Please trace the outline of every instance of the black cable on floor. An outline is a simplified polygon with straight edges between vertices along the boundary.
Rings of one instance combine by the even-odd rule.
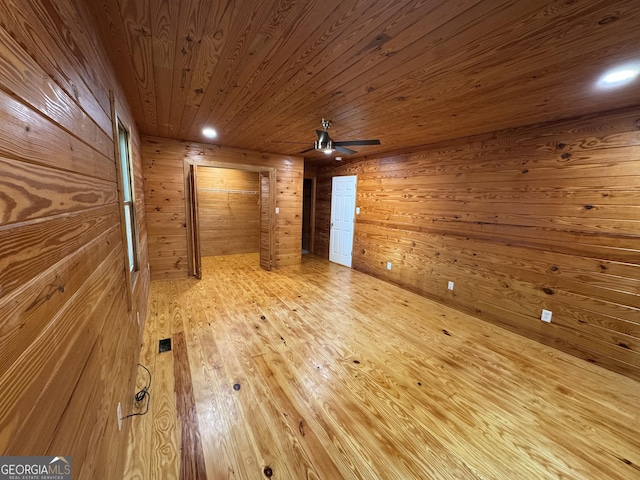
[[[149,379],[147,385],[135,394],[134,397],[136,404],[142,403],[146,396],[147,400],[146,407],[144,412],[133,413],[121,418],[124,419],[135,416],[139,416],[144,415],[148,413],[150,401],[150,396],[149,389],[151,385],[152,379],[151,373],[148,368],[141,364],[137,365],[141,367],[148,373]]]

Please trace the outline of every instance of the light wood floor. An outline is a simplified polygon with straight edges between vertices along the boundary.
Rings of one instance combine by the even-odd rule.
[[[579,479],[640,478],[640,384],[349,269],[306,255],[302,265],[269,272],[259,270],[255,254],[204,258],[204,278],[153,282],[141,360],[153,373],[149,414],[125,420],[132,424],[126,479],[265,479],[270,472],[275,479],[467,479]],[[157,354],[158,339],[174,337],[174,352]]]

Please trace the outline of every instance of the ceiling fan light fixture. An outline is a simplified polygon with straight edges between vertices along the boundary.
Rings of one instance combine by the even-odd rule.
[[[322,119],[323,130],[316,130],[317,140],[313,142],[313,147],[299,152],[302,154],[312,151],[321,152],[327,155],[330,155],[335,153],[349,155],[356,154],[357,151],[346,147],[353,146],[381,145],[379,139],[357,140],[333,141],[326,130],[330,127],[330,120]]]
[[[328,155],[334,152],[336,150],[333,146],[333,142],[330,140],[325,143],[318,141],[314,142],[314,144],[315,150],[320,151]]]

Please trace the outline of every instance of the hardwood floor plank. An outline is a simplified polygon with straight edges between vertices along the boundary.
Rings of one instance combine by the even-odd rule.
[[[129,437],[129,452],[125,469],[125,478],[132,480],[161,479],[177,479],[179,472],[179,457],[180,443],[177,425],[176,398],[174,391],[174,372],[173,357],[172,353],[158,354],[158,340],[171,336],[169,320],[171,313],[171,304],[168,300],[175,296],[176,290],[167,282],[158,281],[150,293],[148,318],[146,322],[145,335],[139,361],[152,372],[152,382],[150,390],[151,400],[148,414],[125,420],[133,422]],[[145,372],[140,368],[135,391],[141,390],[148,380]],[[145,411],[142,406],[136,406],[135,412]]]
[[[341,471],[327,451],[326,446],[309,422],[290,399],[273,373],[269,366],[265,355],[258,355],[253,358],[255,366],[260,373],[267,392],[276,402],[282,413],[280,417],[281,423],[290,435],[293,434],[309,456],[312,465],[316,465],[320,474],[319,478],[345,478],[346,470]]]
[[[392,409],[388,410],[388,405],[383,404],[375,405],[376,409],[387,413],[385,417],[397,415],[397,409],[393,408],[408,387],[395,380],[393,371],[385,371],[385,365],[378,365],[377,360],[381,358],[400,355],[408,355],[404,348],[394,348],[393,344],[402,345],[412,341],[410,337],[399,339],[392,335],[388,345],[383,341],[381,350],[376,354],[370,351],[375,344],[380,342],[375,340],[370,344],[359,344],[350,339],[349,343],[334,348],[334,356],[340,360],[339,365],[345,365],[344,373],[357,379],[357,385],[351,385],[352,393],[355,392],[361,402],[374,406],[376,394],[381,388],[385,390],[390,394],[388,399],[385,395],[386,404],[391,403]],[[408,400],[407,404],[401,406],[403,411],[413,412],[415,403],[424,403],[418,394],[417,396]],[[433,439],[425,438],[425,434],[419,429],[414,428],[411,433],[417,438],[423,437],[421,443],[430,445],[434,443]],[[451,400],[446,395],[437,395],[438,402],[445,404]],[[422,378],[420,371],[415,370],[408,373],[407,377]],[[412,413],[403,417],[404,421],[410,424],[416,420]],[[444,419],[449,420],[445,412],[438,411],[435,415],[436,419]],[[434,384],[439,390],[448,388],[446,384],[439,385]],[[452,439],[459,438],[462,432],[456,431]],[[419,365],[424,359],[414,358],[413,361]],[[438,476],[442,473],[432,472],[429,476]],[[464,412],[461,407],[458,416],[464,416]],[[409,478],[417,478],[420,476],[413,473]],[[461,478],[468,478],[470,474],[460,475]],[[274,293],[275,299],[284,297]],[[356,318],[351,318],[348,322],[353,322]],[[303,310],[305,306],[294,309]],[[428,423],[434,419],[426,418]],[[370,374],[369,379],[366,374],[367,370]],[[451,470],[450,466],[443,471]],[[394,368],[395,374],[400,373]],[[438,364],[432,366],[437,369]],[[436,424],[431,428],[438,428]],[[432,409],[427,403],[426,407]],[[286,290],[288,286],[282,286]],[[326,334],[320,334],[318,338]],[[342,372],[334,372],[338,375]],[[484,476],[476,472],[480,477]],[[424,422],[425,418],[419,419]],[[356,365],[351,368],[347,366]],[[368,328],[363,324],[364,329]],[[452,397],[455,394],[450,392]],[[318,312],[320,316],[323,312]]]
[[[206,471],[201,441],[199,424],[194,397],[186,342],[183,332],[176,332],[173,336],[174,376],[174,385],[176,396],[176,407],[181,436],[180,463],[180,480],[200,480],[206,478]]]
[[[337,376],[342,375],[353,376],[352,359],[357,357],[362,352],[352,352],[353,346],[349,344],[343,345],[341,350],[340,346],[327,348],[326,344],[317,344],[316,340],[321,335],[309,336],[303,329],[297,328],[292,323],[283,321],[283,330],[287,331],[286,340],[281,337],[283,345],[293,347],[311,347],[314,352],[325,350],[327,354],[324,363],[326,369],[332,369],[331,365],[335,364],[333,373]],[[405,465],[422,465],[423,469],[436,476],[447,471],[456,473],[460,477],[473,477],[471,473],[464,464],[460,464],[455,458],[448,458],[448,452],[440,446],[438,440],[429,436],[426,432],[418,430],[412,434],[421,439],[421,444],[431,446],[425,451],[419,449],[410,453],[401,462]],[[360,430],[357,436],[367,435],[369,410],[382,411],[387,410],[388,404],[376,402],[375,395],[370,395],[374,390],[370,391],[362,386],[351,384],[350,389],[350,394],[356,393],[358,400],[357,404],[349,406],[349,412],[343,413],[340,417],[350,417],[354,422],[358,417],[362,419],[359,426]],[[286,363],[282,367],[295,361],[296,367],[305,368],[305,372],[295,372],[295,376],[317,375],[313,369],[307,368],[311,363],[309,358],[294,359],[292,353],[287,353]],[[267,289],[268,297],[279,303],[280,299],[287,297],[287,292],[296,292],[296,287],[289,288],[285,287],[278,292]],[[283,304],[280,312],[274,311],[274,318],[293,320],[299,316]],[[409,467],[407,471],[400,470],[395,473],[398,478],[411,477],[417,477],[421,475]],[[386,422],[386,418],[394,419],[394,415],[389,416],[384,415],[381,423],[387,428],[394,429],[393,421]],[[377,467],[377,476],[381,476],[389,467],[383,464]],[[340,428],[349,436],[353,434],[352,429],[340,423]],[[373,441],[382,443],[384,448],[384,440],[377,434]],[[242,278],[241,272],[239,280],[244,284],[249,285],[248,278]],[[327,397],[323,402],[331,404],[335,399]],[[283,380],[289,384],[296,381],[291,377]],[[447,459],[445,463],[437,467],[441,457]],[[331,409],[339,411],[341,405],[332,405]],[[346,397],[344,403],[349,404],[350,398]],[[406,417],[399,421],[412,421]],[[297,345],[298,340],[303,340],[302,345]],[[304,325],[306,329],[310,329],[310,325]],[[372,459],[371,463],[376,464],[376,460]],[[280,360],[273,359],[270,361],[275,362]],[[438,455],[430,457],[434,452]],[[273,288],[280,287],[280,283]]]
[[[228,380],[223,367],[224,363],[216,343],[215,336],[211,329],[200,329],[196,351],[201,361],[197,363],[201,373],[194,372],[194,384],[198,386],[195,393],[201,422],[208,427],[202,430],[205,459],[209,478],[252,478],[249,472],[258,470],[259,468],[252,441],[243,425],[243,419],[234,399],[233,383]]]
[[[152,478],[160,479],[169,478],[177,478],[180,464],[180,455],[179,420],[176,414],[176,398],[174,392],[174,360],[171,354],[159,355],[156,350],[152,353],[157,356],[156,365],[156,374],[154,378],[155,389],[153,423],[151,427],[153,434],[153,444],[156,448],[151,449],[150,465],[153,473]]]
[[[236,402],[243,418],[250,419],[255,432],[252,436],[253,444],[260,463],[260,470],[270,469],[281,478],[317,478],[316,474],[308,475],[309,471],[314,472],[306,458],[294,455],[294,462],[284,453],[298,451],[296,444],[285,446],[280,436],[291,439],[288,431],[283,435],[274,435],[270,422],[274,417],[264,412],[265,408],[275,414],[277,419],[278,414],[273,407],[270,398],[261,396],[257,391],[262,380],[254,375],[248,375],[253,369],[252,358],[255,354],[253,343],[246,334],[245,321],[225,330],[227,342],[221,343],[221,353],[225,361],[225,369],[228,381],[233,385]],[[245,318],[246,292],[229,290],[223,282],[217,288],[225,312],[239,320]]]
[[[640,440],[636,437],[640,383],[517,335],[364,274],[306,255],[302,264],[269,272],[259,269],[257,253],[203,258],[203,280],[183,279],[153,281],[144,348],[162,331],[172,335],[184,331],[184,353],[188,355],[207,478],[253,479],[276,478],[334,479],[417,478],[469,479],[574,478],[634,479],[640,464]],[[132,433],[131,442],[147,442],[150,450],[158,450],[155,428],[151,431]],[[154,467],[144,460],[137,478],[160,478],[141,470]],[[178,428],[188,428],[188,423],[177,419]],[[170,388],[168,380],[155,389]]]

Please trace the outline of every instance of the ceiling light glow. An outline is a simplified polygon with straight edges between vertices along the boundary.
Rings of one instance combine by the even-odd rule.
[[[213,138],[217,137],[217,133],[215,129],[209,127],[202,129],[202,133],[205,137],[209,138]]]
[[[629,69],[625,70],[613,72],[607,75],[603,78],[603,82],[608,83],[615,83],[631,81],[638,75],[638,71]]]
[[[636,64],[634,65],[626,65],[608,71],[602,76],[598,82],[598,86],[604,89],[621,87],[635,80],[640,73],[640,64]]]

